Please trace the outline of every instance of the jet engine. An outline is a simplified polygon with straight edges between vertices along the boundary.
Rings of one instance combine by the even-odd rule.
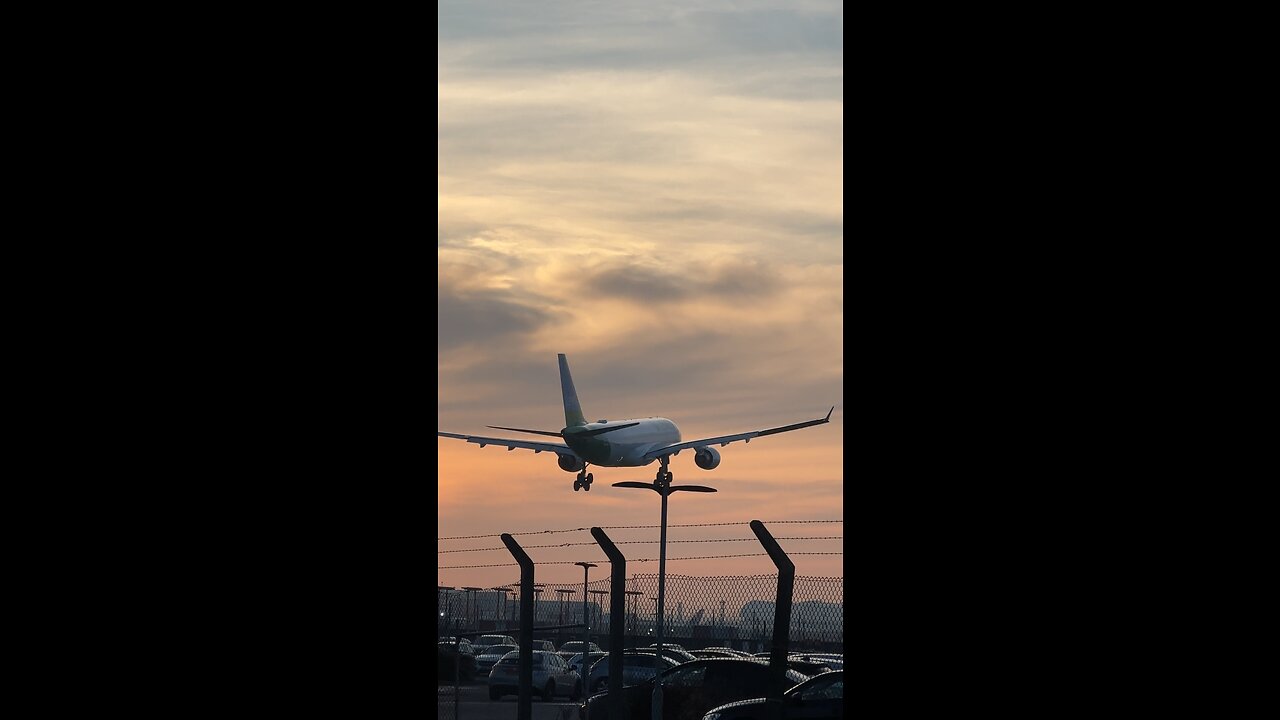
[[[581,458],[564,454],[558,454],[558,461],[559,467],[566,472],[579,472],[584,468],[584,464]]]
[[[709,447],[700,447],[696,449],[695,462],[698,467],[705,470],[711,470],[715,468],[719,465],[721,458],[720,453],[715,448]]]

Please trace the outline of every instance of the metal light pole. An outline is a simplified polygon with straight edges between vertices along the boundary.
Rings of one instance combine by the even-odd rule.
[[[590,572],[592,568],[600,568],[593,562],[576,562],[572,565],[582,565],[582,665],[586,665],[586,648],[591,647],[591,625],[586,617],[586,577]]]
[[[662,467],[653,483],[631,482],[614,483],[613,487],[625,487],[647,489],[657,492],[661,498],[661,508],[659,574],[659,583],[657,603],[657,636],[655,656],[655,685],[652,697],[652,720],[662,720],[662,701],[663,693],[661,675],[658,671],[662,654],[663,626],[663,619],[665,596],[665,558],[668,496],[673,492],[684,491],[711,493],[718,490],[705,486],[693,485],[671,486],[672,475],[667,469],[667,458],[662,458]]]
[[[445,617],[448,610],[448,605],[449,591],[453,591],[455,588],[448,586],[438,586],[438,602],[437,611],[440,619],[438,622],[438,638],[442,635],[442,630],[447,630],[448,621]],[[444,607],[443,611],[441,608],[442,604]],[[443,621],[443,625],[439,624]]]
[[[628,623],[630,634],[634,637],[636,630],[636,598],[644,593],[637,591],[624,591],[624,595],[631,596],[630,611],[630,618]]]
[[[603,615],[602,613],[603,601],[600,597],[609,595],[609,591],[605,590],[590,590],[589,593],[598,597],[597,604],[597,616],[596,631],[598,636],[600,636],[604,630]]]
[[[564,625],[564,619],[565,601],[568,595],[573,593],[573,590],[566,588],[560,588],[556,591],[561,594],[560,613],[559,625]]]
[[[587,589],[589,569],[598,565],[587,562],[576,562],[575,565],[582,566],[584,570],[583,601],[583,617],[584,631],[580,674],[582,674],[584,690],[586,687],[589,653],[589,643],[590,630],[588,618],[588,604]]]
[[[501,628],[507,621],[506,605],[510,588],[506,587],[495,587],[490,589],[501,593],[501,611],[498,610],[498,603],[495,601],[495,613],[496,619],[495,628]]]
[[[482,590],[482,588],[476,587],[463,587],[462,590],[467,591],[467,609],[468,623],[473,633],[476,629],[477,623],[475,616],[475,611],[474,592]]]

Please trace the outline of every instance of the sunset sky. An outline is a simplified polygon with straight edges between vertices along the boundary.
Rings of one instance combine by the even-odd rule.
[[[670,498],[669,524],[740,522],[734,527],[670,528],[668,540],[753,538],[748,520],[843,520],[843,14],[840,2],[611,2],[442,0],[438,9],[438,430],[532,439],[485,425],[557,430],[564,426],[556,353],[566,353],[587,419],[663,416],[676,422],[685,440],[756,430],[822,417],[835,404],[832,423],[724,447],[719,468],[703,472],[687,451],[671,461],[676,482],[718,487],[716,495],[677,493]],[[574,475],[558,469],[555,456],[438,438],[438,537],[512,533],[525,545],[592,541],[588,532],[520,536],[521,532],[599,526],[658,525],[660,504],[654,492],[609,487],[622,480],[652,481],[658,465],[630,469],[592,468],[596,481],[589,493],[572,491]],[[751,542],[671,544],[667,572],[694,575],[772,574],[768,557],[680,561],[676,557],[763,552]],[[517,581],[517,566],[437,570],[440,585],[485,587]],[[591,561],[601,565],[592,578],[607,576],[607,559],[596,546],[529,550],[535,561]],[[843,576],[842,555],[794,557],[798,575]],[[512,563],[509,552],[438,553],[440,566]],[[844,524],[770,526],[776,537],[844,536]],[[537,569],[537,582],[581,582],[582,569],[572,565],[543,565]],[[788,552],[840,552],[843,540],[783,541]],[[493,537],[439,542],[439,551],[502,546]],[[658,540],[657,529],[609,531],[614,540]],[[657,558],[657,543],[621,546],[631,558]],[[657,573],[657,562],[628,564],[628,573]]]

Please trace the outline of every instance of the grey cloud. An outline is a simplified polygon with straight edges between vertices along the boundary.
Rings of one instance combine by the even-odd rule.
[[[443,351],[454,349],[467,344],[490,343],[506,338],[512,338],[534,331],[554,317],[550,312],[533,308],[491,291],[482,296],[456,293],[447,285],[441,284],[438,288],[438,348]]]
[[[610,269],[593,273],[585,281],[586,288],[592,297],[607,296],[620,297],[645,302],[669,302],[682,300],[689,296],[690,290],[682,278],[656,270],[631,267],[615,267]]]
[[[632,264],[614,265],[599,269],[589,270],[585,273],[584,287],[593,297],[605,296],[633,300],[645,303],[668,303],[700,298],[725,297],[735,299],[754,299],[770,297],[780,289],[781,283],[776,273],[763,263],[733,261],[699,266],[686,263],[682,268],[677,258],[672,260],[661,269]]]

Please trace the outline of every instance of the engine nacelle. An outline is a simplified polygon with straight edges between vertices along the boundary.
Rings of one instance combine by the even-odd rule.
[[[566,472],[578,472],[582,470],[585,465],[581,458],[576,457],[563,454],[558,454],[558,461],[559,467]]]
[[[701,447],[696,449],[695,462],[698,467],[705,470],[711,470],[716,468],[720,463],[721,457],[719,452],[715,448],[709,447]]]

